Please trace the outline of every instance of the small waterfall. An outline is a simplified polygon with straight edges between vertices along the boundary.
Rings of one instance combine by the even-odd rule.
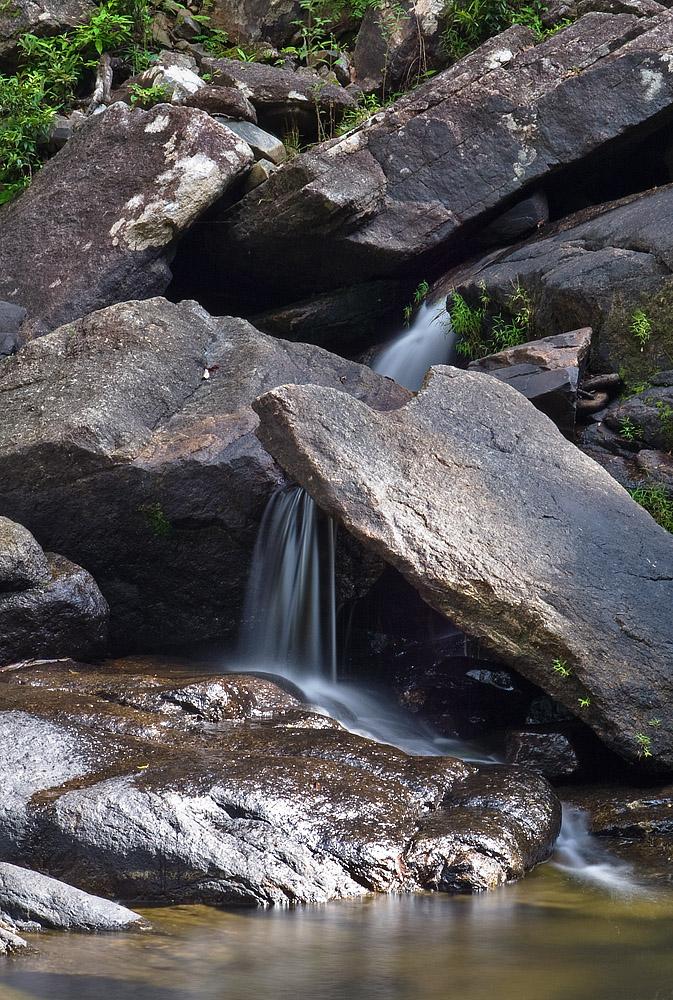
[[[412,391],[420,390],[427,371],[433,365],[449,363],[454,348],[455,336],[443,305],[439,307],[436,303],[430,305],[425,301],[418,311],[409,329],[405,330],[386,346],[378,357],[373,361],[371,366],[374,371],[391,378]]]
[[[634,880],[631,866],[609,854],[595,837],[589,834],[587,816],[582,810],[564,805],[562,827],[550,862],[554,867],[574,878],[619,895],[636,894],[644,890]]]
[[[277,490],[267,505],[254,548],[245,602],[243,622],[239,644],[239,653],[246,664],[305,677],[313,676],[336,680],[335,542],[337,525],[320,511],[305,491],[298,487]]]

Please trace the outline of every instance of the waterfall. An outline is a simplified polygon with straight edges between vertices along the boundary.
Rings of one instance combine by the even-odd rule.
[[[337,525],[320,511],[305,491],[298,486],[278,490],[269,501],[260,526],[253,554],[245,601],[243,621],[238,651],[245,662],[257,668],[265,667],[307,677],[314,676],[336,681],[335,541]]]
[[[413,391],[420,390],[427,371],[433,365],[449,363],[455,342],[455,336],[444,307],[424,302],[418,311],[411,326],[396,337],[387,345],[373,362],[371,366],[374,371],[391,378]]]

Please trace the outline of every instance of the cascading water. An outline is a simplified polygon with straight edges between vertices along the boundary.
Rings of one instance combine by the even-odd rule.
[[[409,329],[405,330],[390,342],[373,362],[371,366],[374,371],[393,379],[413,391],[420,390],[428,369],[434,365],[449,363],[455,345],[455,336],[444,307],[424,302],[419,309]]]
[[[245,603],[243,625],[239,642],[239,656],[249,664],[302,677],[319,676],[336,681],[336,627],[334,566],[336,525],[322,514],[306,492],[298,487],[278,490],[269,501],[262,520],[254,549]]]

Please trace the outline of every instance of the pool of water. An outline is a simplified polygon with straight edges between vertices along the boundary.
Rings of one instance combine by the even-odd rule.
[[[0,997],[5,1000],[226,1000],[310,1000],[541,1000],[673,1000],[673,887],[653,870],[638,872],[617,888],[585,881],[553,864],[545,864],[518,883],[475,897],[451,897],[439,894],[365,898],[286,910],[227,912],[198,906],[143,910],[157,928],[152,934],[89,935],[48,933],[29,936],[40,952],[7,960],[0,967]]]

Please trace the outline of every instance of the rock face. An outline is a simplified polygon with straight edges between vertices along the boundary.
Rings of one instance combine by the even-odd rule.
[[[533,402],[535,406],[550,417],[563,432],[569,435],[574,432],[578,386],[586,365],[591,341],[591,328],[579,330],[522,344],[471,362],[468,366],[470,370],[488,372],[511,385]]]
[[[147,112],[118,103],[87,121],[60,152],[41,169],[31,185],[3,214],[0,230],[0,256],[3,261],[0,296],[28,309],[23,335],[40,335],[89,311],[132,297],[144,298],[164,291],[170,279],[168,264],[175,249],[175,239],[253,163],[249,146],[203,111],[160,105]],[[45,217],[59,221],[45,229]]]
[[[0,666],[23,658],[72,656],[95,656],[103,652],[107,635],[108,607],[91,575],[61,556],[50,553],[45,554],[28,530],[6,518],[0,516]]]
[[[521,191],[601,150],[615,149],[641,131],[662,125],[673,116],[673,77],[667,70],[673,23],[667,12],[648,19],[626,14],[590,14],[533,48],[533,32],[519,27],[509,29],[344,137],[297,157],[271,178],[262,191],[247,196],[217,222],[203,228],[204,249],[197,270],[206,262],[205,280],[226,274],[232,288],[242,299],[257,295],[260,273],[277,303],[290,301],[288,287],[298,300],[313,292],[373,279],[413,274],[422,277],[434,266],[462,250],[467,236],[508,207]]]
[[[257,420],[249,404],[259,394],[289,379],[337,386],[385,410],[409,399],[407,391],[363,367],[308,345],[292,345],[260,333],[243,320],[212,317],[194,303],[171,304],[161,298],[109,307],[30,342],[0,369],[0,511],[30,528],[44,547],[62,553],[91,570],[112,609],[112,640],[126,649],[233,634],[237,628],[254,539],[267,499],[286,477],[253,435]]]
[[[88,931],[93,932],[149,928],[149,922],[136,913],[116,903],[92,896],[60,881],[30,870],[0,862],[0,912],[14,921],[20,926],[29,922],[47,928]]]
[[[0,674],[0,769],[4,791],[0,807],[0,846],[10,863],[30,863],[87,891],[129,899],[244,905],[283,904],[358,895],[368,891],[434,889],[467,892],[489,888],[519,875],[548,854],[559,828],[560,810],[553,792],[542,778],[511,768],[482,769],[448,757],[410,757],[392,747],[356,737],[302,703],[298,689],[279,687],[263,676],[178,674],[159,670],[137,675],[138,663],[97,670],[73,663],[37,665]]]
[[[430,70],[443,69],[449,61],[441,46],[441,32],[445,7],[443,0],[385,0],[378,5],[367,6],[357,40],[354,55],[357,84],[365,91],[376,91],[384,96],[410,88]]]
[[[598,371],[622,371],[626,380],[637,384],[648,380],[656,369],[670,368],[673,337],[670,332],[673,286],[670,276],[673,263],[673,186],[668,185],[614,204],[586,210],[568,218],[546,237],[536,238],[516,248],[451,271],[442,281],[446,288],[460,289],[471,299],[484,284],[495,313],[505,304],[515,285],[524,288],[531,300],[533,329],[538,336],[561,333],[571,325],[593,327],[591,366]],[[634,311],[641,309],[651,325],[651,336],[642,344],[632,332]]]
[[[303,12],[300,0],[215,0],[209,11],[212,26],[227,33],[233,44],[262,41],[266,41],[279,47],[287,44],[296,32],[296,22],[302,19]]]
[[[669,619],[660,612],[673,600],[673,539],[604,471],[563,438],[551,422],[512,388],[485,374],[433,368],[422,391],[409,405],[388,414],[379,414],[335,391],[305,386],[285,386],[266,394],[253,404],[262,419],[258,433],[266,448],[328,513],[403,573],[428,602],[585,720],[606,744],[629,760],[669,767],[673,764],[673,737],[662,728],[647,729],[651,717],[666,718],[673,707],[673,683],[670,672],[673,643]]]

